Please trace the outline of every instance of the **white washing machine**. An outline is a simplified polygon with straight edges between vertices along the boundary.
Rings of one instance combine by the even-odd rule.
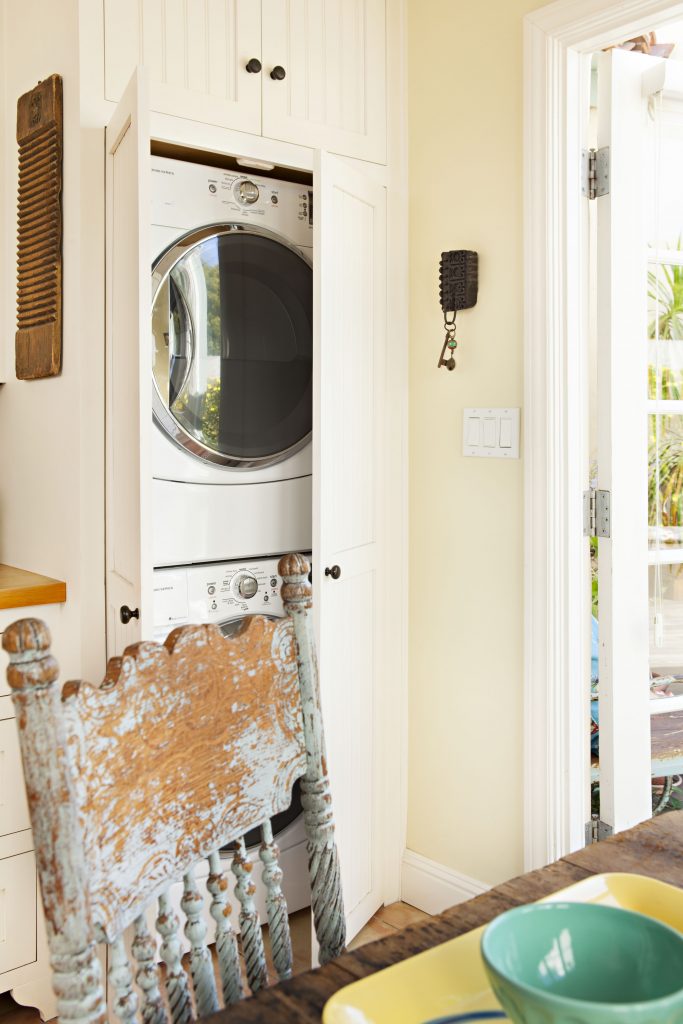
[[[312,309],[312,190],[303,185],[155,156],[152,160],[152,234],[153,434],[154,566],[200,563],[311,549]]]
[[[285,615],[280,595],[282,580],[277,571],[278,559],[258,559],[171,568],[156,569],[153,575],[154,639],[162,643],[173,628],[191,623],[216,623],[227,636],[247,615],[260,614],[277,619]],[[283,889],[290,914],[310,905],[310,886],[307,863],[306,840],[298,781],[296,781],[289,809],[273,817],[273,834],[280,851],[280,864],[283,870]],[[266,921],[265,890],[262,882],[258,851],[260,832],[256,828],[246,836],[246,843],[250,858],[254,863],[253,880],[256,886],[256,902],[262,920]],[[230,860],[229,848],[223,854]],[[211,921],[207,910],[207,925]]]

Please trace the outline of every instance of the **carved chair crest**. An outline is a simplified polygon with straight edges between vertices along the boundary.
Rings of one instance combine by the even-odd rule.
[[[270,819],[288,806],[293,782],[300,778],[307,839],[313,915],[323,963],[342,952],[345,940],[344,917],[323,737],[310,610],[309,565],[301,556],[291,555],[280,560],[286,618],[274,622],[259,616],[248,619],[237,634],[225,639],[216,626],[190,626],[175,630],[163,646],[142,641],[109,662],[103,684],[67,683],[60,694],[48,630],[39,620],[21,620],[4,632],[3,646],[10,656],[8,676],[15,704],[60,1020],[96,1022],[107,1020],[96,942],[109,945],[109,975],[118,1020],[182,1023],[218,1010],[220,1003],[203,914],[204,900],[193,871],[198,863],[208,859],[210,912],[216,924],[216,950],[224,1004],[236,1002],[244,993],[236,935],[230,922],[229,882],[219,850],[233,842],[232,868],[247,981],[252,993],[267,984],[267,966],[244,835],[258,825],[263,839],[259,850],[274,966],[280,980],[291,976],[292,955],[285,898]],[[179,921],[170,896],[172,884],[181,882],[185,933],[190,945],[190,982],[182,965]],[[131,934],[132,967],[123,933]],[[157,961],[165,963],[165,985]]]

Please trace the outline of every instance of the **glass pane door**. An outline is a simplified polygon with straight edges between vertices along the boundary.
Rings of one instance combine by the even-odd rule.
[[[683,104],[667,97],[661,60],[616,49],[599,57],[598,146],[609,146],[610,192],[597,200],[597,366],[596,411],[597,487],[610,492],[610,536],[597,538],[597,593],[594,605],[596,639],[594,644],[593,757],[594,806],[605,832],[621,830],[653,814],[678,806],[683,746],[683,190],[680,185],[683,162]],[[653,73],[659,76],[659,85],[652,92]]]

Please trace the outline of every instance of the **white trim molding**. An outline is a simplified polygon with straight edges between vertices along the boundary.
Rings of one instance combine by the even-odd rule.
[[[463,902],[488,891],[490,886],[444,866],[407,848],[403,854],[401,900],[431,915],[435,915],[458,903]]]
[[[525,422],[524,439],[525,507],[525,738],[524,754],[525,870],[539,867],[583,845],[588,806],[587,689],[590,634],[588,562],[582,531],[582,494],[588,479],[586,355],[587,340],[586,215],[580,196],[580,154],[588,112],[587,69],[592,51],[683,16],[683,2],[667,0],[558,0],[524,18],[524,104]]]

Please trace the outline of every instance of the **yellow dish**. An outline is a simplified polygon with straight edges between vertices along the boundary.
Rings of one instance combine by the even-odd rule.
[[[489,987],[480,954],[480,940],[483,926],[342,988],[329,999],[323,1010],[323,1024],[419,1024],[448,1014],[463,1014],[485,1010],[501,1010]],[[646,914],[683,932],[683,890],[644,876],[622,873],[592,876],[544,898],[539,902],[559,901],[587,902],[620,907]]]

